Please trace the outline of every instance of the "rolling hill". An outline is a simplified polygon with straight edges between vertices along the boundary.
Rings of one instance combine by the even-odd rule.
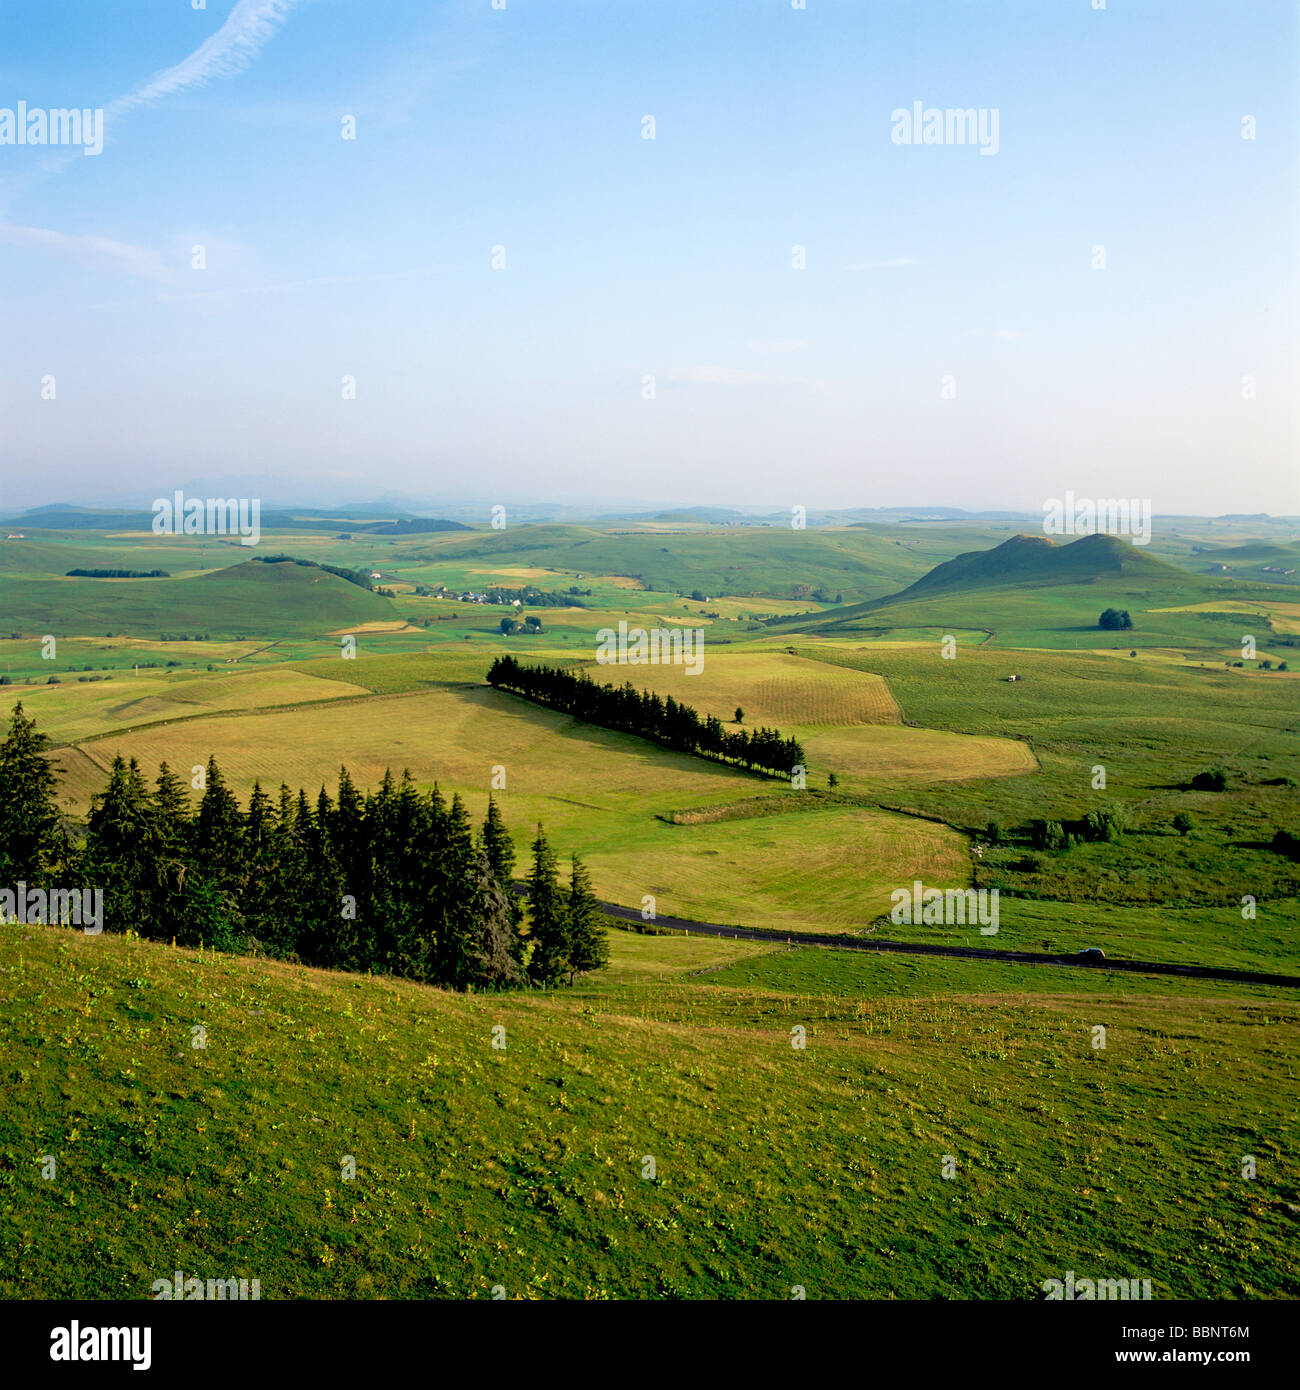
[[[163,632],[188,635],[283,637],[331,632],[349,624],[388,620],[399,617],[391,601],[308,562],[275,564],[251,560],[192,577],[118,580],[24,576],[0,576],[0,607],[9,630],[26,633],[50,631],[51,612],[58,612],[58,636],[128,631],[147,637]]]
[[[1224,650],[1240,644],[1241,621],[1225,611],[1211,611],[1207,601],[1267,596],[1268,590],[1223,576],[1198,576],[1149,554],[1114,536],[1095,534],[1061,545],[1045,537],[1018,535],[991,549],[964,553],[939,565],[900,592],[821,615],[770,619],[769,626],[779,630],[835,635],[902,630],[927,639],[935,632],[968,630],[1003,645],[1038,647],[1114,645],[1109,635],[1098,630],[1098,614],[1112,606],[1131,611],[1136,629],[1122,639],[1126,645],[1159,645]]]
[[[1175,567],[1114,536],[1097,533],[1061,545],[1045,536],[1017,535],[990,550],[967,552],[939,565],[894,597],[876,601],[882,603],[912,598],[946,590],[1032,584],[1051,585],[1087,582],[1108,577],[1181,581],[1184,575]]]

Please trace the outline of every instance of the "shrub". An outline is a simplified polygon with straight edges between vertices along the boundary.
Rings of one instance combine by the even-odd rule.
[[[1220,767],[1215,767],[1195,774],[1191,780],[1191,788],[1197,790],[1219,792],[1225,790],[1227,783],[1227,773]]]
[[[1184,811],[1175,815],[1172,822],[1174,830],[1181,836],[1185,836],[1191,832],[1194,826],[1194,821],[1190,814]]]
[[[1134,627],[1128,611],[1109,608],[1101,613],[1098,622],[1100,628],[1108,630],[1126,630]]]
[[[1084,832],[1087,839],[1097,841],[1113,841],[1119,839],[1126,827],[1127,819],[1122,807],[1113,804],[1104,808],[1089,812],[1084,819]]]
[[[1059,850],[1066,846],[1067,838],[1060,821],[1039,819],[1031,822],[1030,829],[1030,837],[1033,848],[1041,850]]]

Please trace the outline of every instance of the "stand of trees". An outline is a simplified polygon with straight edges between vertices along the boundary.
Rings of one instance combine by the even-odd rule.
[[[1110,630],[1127,630],[1133,627],[1131,616],[1127,610],[1120,610],[1113,608],[1108,608],[1100,614],[1098,625],[1101,629]]]
[[[545,665],[527,666],[509,655],[494,659],[487,675],[488,684],[603,727],[630,733],[674,750],[733,763],[790,777],[793,767],[805,765],[804,751],[796,739],[782,737],[779,731],[768,729],[728,731],[714,715],[702,718],[692,707],[633,686],[630,682],[621,687],[596,683],[588,676]]]
[[[143,571],[115,568],[75,568],[66,572],[66,577],[119,578],[139,578],[170,577],[169,572],[158,569]]]
[[[211,758],[196,806],[186,783],[164,764],[150,787],[135,760],[115,759],[104,791],[94,797],[88,823],[73,836],[57,811],[55,770],[45,755],[48,742],[18,704],[0,751],[0,886],[103,888],[105,930],[133,930],[143,937],[266,955],[319,967],[386,973],[461,990],[554,984],[607,960],[604,919],[584,866],[575,857],[568,889],[559,886],[556,857],[539,825],[524,908],[514,890],[515,849],[493,799],[477,834],[458,795],[448,803],[436,787],[421,794],[406,771],[399,782],[387,771],[379,790],[363,797],[343,768],[333,798],[323,787],[314,801],[282,784],[274,800],[255,783],[245,810]]]

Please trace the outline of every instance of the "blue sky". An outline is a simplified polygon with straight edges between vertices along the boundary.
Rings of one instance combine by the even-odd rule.
[[[228,479],[271,498],[624,498],[820,507],[928,503],[1035,510],[1061,495],[1149,497],[1156,512],[1300,512],[1297,460],[1297,15],[1289,0],[1240,7],[1193,0],[996,0],[806,0],[507,0],[503,11],[486,0],[221,0],[112,4],[71,1],[5,9],[0,108],[105,108],[103,153],[0,144],[0,509],[54,500],[150,499],[194,479]],[[891,112],[923,107],[997,110],[998,149],[894,143]]]

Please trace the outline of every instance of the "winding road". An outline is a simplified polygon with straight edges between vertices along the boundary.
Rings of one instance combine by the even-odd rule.
[[[1300,976],[1220,967],[1184,965],[1113,958],[1098,961],[1067,955],[925,944],[810,933],[786,933],[766,929],[729,926],[659,915],[652,921],[654,929],[792,945],[811,945],[864,952],[885,952],[994,961],[1025,965],[1066,967],[1094,971],[1119,971],[1300,988]],[[603,901],[601,906],[608,916],[640,925],[643,920],[639,911]],[[517,885],[516,892],[524,892],[524,885]]]

